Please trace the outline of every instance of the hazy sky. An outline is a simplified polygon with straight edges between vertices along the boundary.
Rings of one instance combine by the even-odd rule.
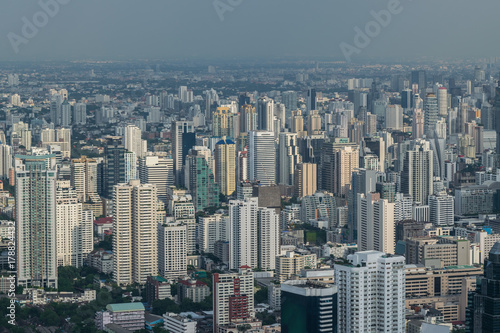
[[[0,60],[21,60],[112,59],[208,58],[219,57],[229,58],[246,56],[253,57],[275,57],[279,56],[344,58],[339,46],[342,41],[352,45],[356,26],[363,28],[373,18],[369,11],[387,9],[389,3],[397,0],[44,0],[42,2],[60,1],[68,4],[60,5],[59,12],[44,25],[44,15],[38,15],[42,26],[35,35],[22,34],[23,16],[32,24],[34,15],[42,10],[37,0],[1,0],[0,5]],[[392,16],[391,22],[374,37],[366,47],[360,49],[359,57],[405,57],[426,56],[449,57],[484,57],[500,55],[500,19],[500,0],[400,0],[400,13]],[[214,6],[214,2],[226,4],[233,10],[224,12],[222,22]],[[15,53],[9,38],[9,32],[11,38],[17,38],[19,53]]]

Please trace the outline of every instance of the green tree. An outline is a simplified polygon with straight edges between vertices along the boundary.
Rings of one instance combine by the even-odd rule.
[[[166,313],[167,312],[180,313],[180,307],[172,300],[168,298],[161,300],[155,300],[152,305],[153,308],[152,313],[160,316]]]
[[[44,312],[41,314],[40,318],[43,324],[47,326],[57,326],[61,323],[61,319],[55,311],[50,308],[46,308]]]
[[[268,288],[266,287],[264,287],[260,289],[255,293],[254,300],[255,305],[259,304],[260,303],[266,303],[268,299]]]

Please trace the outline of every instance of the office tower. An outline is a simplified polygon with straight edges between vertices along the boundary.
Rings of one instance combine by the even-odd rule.
[[[55,155],[27,156],[18,155],[15,159],[16,193],[16,221],[17,281],[18,285],[26,287],[42,287],[57,288],[58,284],[57,267],[56,228],[56,187],[57,169],[55,163]]]
[[[423,137],[424,133],[424,113],[419,109],[415,109],[413,114],[412,131],[412,135],[413,139],[418,139]]]
[[[85,155],[80,158],[71,160],[71,185],[75,190],[78,196],[78,201],[83,203],[84,202],[92,201],[95,202],[100,201],[97,192],[97,170],[98,164],[96,160],[88,158]]]
[[[280,215],[275,209],[269,208],[259,207],[258,212],[257,232],[258,268],[265,270],[274,270],[276,267],[276,258],[280,253]],[[240,229],[242,226],[240,223]]]
[[[297,92],[295,91],[286,91],[282,93],[282,102],[285,106],[286,112],[286,118],[288,119],[291,115],[291,111],[293,111],[297,109]]]
[[[321,130],[321,116],[320,116],[318,111],[316,110],[311,110],[308,115],[308,120],[307,127],[308,131],[307,132],[309,136],[320,134]]]
[[[2,143],[1,145],[0,143],[0,178],[5,179],[9,177],[10,170],[13,169],[13,150],[11,146]]]
[[[337,332],[337,286],[320,282],[305,280],[291,280],[281,284],[281,325],[283,332],[295,333],[308,332],[321,332],[330,333]]]
[[[229,241],[229,217],[222,214],[216,214],[208,216],[199,216],[198,237],[199,250],[205,253],[210,253],[214,254],[214,244],[218,241]]]
[[[259,181],[263,185],[271,185],[276,183],[276,154],[274,134],[272,132],[264,131],[252,131],[248,133],[248,164],[249,180],[253,181],[255,180]]]
[[[247,104],[245,104],[240,107],[240,133],[246,133],[249,131],[253,131],[257,130],[258,127],[257,122],[257,114],[256,110],[254,106]]]
[[[435,195],[430,195],[429,198],[430,222],[435,225],[442,226],[454,226],[454,197],[443,193]]]
[[[433,137],[434,131],[435,131],[435,127],[439,117],[438,101],[435,94],[431,93],[426,95],[426,99],[424,105],[424,133],[429,137]]]
[[[104,190],[104,194],[107,198],[111,198],[113,194],[113,186],[120,183],[125,183],[125,155],[126,151],[122,143],[122,137],[106,137],[107,141],[107,146],[106,144],[104,153],[105,157],[105,161]]]
[[[438,90],[437,95],[438,101],[439,117],[444,117],[446,118],[448,114],[448,93],[446,88],[441,86]]]
[[[294,173],[294,179],[295,195],[297,198],[301,198],[312,195],[316,192],[317,188],[317,165],[312,163],[300,163],[296,165]]]
[[[411,84],[417,84],[418,86],[418,93],[421,95],[425,94],[425,93],[427,86],[427,81],[426,74],[425,70],[416,70],[411,72]]]
[[[489,253],[489,259],[485,262],[484,269],[484,277],[479,278],[477,282],[477,289],[475,293],[471,295],[469,306],[467,312],[467,332],[471,332],[496,333],[500,332],[500,315],[498,311],[500,304],[500,242],[493,246]]]
[[[187,254],[191,254],[196,253],[196,227],[195,208],[192,197],[188,191],[170,188],[167,195],[169,198],[167,210],[170,216],[173,216],[175,222],[186,226],[186,239],[185,246],[187,250]]]
[[[213,332],[218,332],[219,327],[230,323],[235,320],[241,319],[245,319],[254,317],[254,278],[252,270],[248,267],[244,266],[239,268],[238,273],[221,274],[215,273],[213,277],[213,309],[214,313],[213,318],[214,327]]]
[[[19,75],[17,74],[8,74],[8,86],[12,87],[15,86],[19,85]]]
[[[29,151],[31,148],[31,144],[32,140],[31,131],[28,124],[21,122],[12,124],[11,139],[11,145],[15,154],[17,152],[23,150],[23,146],[25,151]]]
[[[401,256],[395,256],[375,251],[362,251],[347,257],[349,264],[335,264],[335,283],[338,287],[338,333],[362,332],[370,333],[381,332],[404,332],[405,328],[405,258]]]
[[[186,134],[190,134],[194,135],[194,127],[193,122],[189,121],[174,121],[171,126],[172,130],[171,139],[172,137],[172,153],[174,165],[175,177],[175,181],[176,185],[182,184],[183,179],[183,175],[182,170],[185,162],[185,158],[188,153],[189,149],[194,145],[194,141],[190,148],[187,142],[183,141],[191,141],[192,137]]]
[[[401,106],[397,105],[389,105],[386,107],[385,116],[385,128],[387,129],[398,130],[402,130],[404,125],[403,122],[403,110]]]
[[[177,223],[165,223],[158,225],[158,270],[161,276],[170,279],[174,279],[186,276],[187,274],[187,251],[186,244],[187,226]]]
[[[274,108],[275,116],[275,120],[274,118],[275,123],[275,132],[279,132],[286,127],[287,120],[286,113],[286,109],[284,104],[280,103],[276,103]],[[279,123],[279,127],[276,126],[276,125],[277,120]]]
[[[395,204],[380,198],[380,193],[370,193],[368,194],[358,194],[357,212],[358,248],[361,251],[373,250],[392,254],[395,253],[395,223],[394,216]]]
[[[124,145],[126,150],[135,153],[138,159],[143,158],[147,150],[147,144],[146,140],[142,140],[142,134],[141,129],[134,125],[127,125],[124,129]]]
[[[411,195],[414,201],[419,202],[422,204],[427,204],[429,195],[433,194],[433,155],[428,141],[419,139],[415,141],[415,145],[413,149],[406,152],[403,164],[403,171],[401,177],[402,189],[403,193]]]
[[[146,183],[156,185],[158,197],[158,199],[165,203],[167,199],[167,190],[169,187],[174,185],[174,177],[173,160],[169,158],[158,156],[146,156],[139,160],[139,178],[142,183]]]
[[[365,134],[371,136],[375,135],[375,134],[377,130],[377,115],[368,112],[366,116],[365,125]]]
[[[246,104],[248,105],[251,104],[251,99],[252,97],[247,93],[240,93],[238,97],[238,107],[241,109],[242,106]]]
[[[257,231],[258,229],[258,198],[250,198],[243,200],[230,200],[229,215],[230,222],[229,226],[230,248],[230,269],[237,269],[243,266],[247,266],[254,268],[258,268],[258,253],[257,249],[258,239]]]
[[[187,86],[180,86],[178,89],[178,97],[181,101],[183,103],[187,103],[188,101],[188,91]]]
[[[301,163],[301,157],[298,151],[297,134],[293,133],[283,132],[279,134],[279,184],[281,185],[294,186],[295,169],[298,163]]]
[[[309,112],[312,110],[317,110],[316,101],[317,103],[316,94],[316,89],[312,88],[309,88],[307,94],[307,111]]]
[[[405,256],[407,264],[424,264],[425,260],[436,259],[442,261],[442,267],[469,265],[471,257],[470,241],[461,238],[446,236],[448,237],[436,237],[408,238],[406,241],[406,252]]]
[[[76,125],[85,125],[86,123],[87,114],[86,105],[85,103],[77,103],[74,105],[73,112],[73,123]]]
[[[248,162],[247,151],[246,150],[238,152],[237,174],[238,180],[237,178],[238,183],[242,181],[246,181],[249,179],[248,176]]]
[[[351,182],[352,172],[359,167],[359,148],[357,144],[353,143],[324,143],[322,152],[321,161],[320,174],[321,184],[320,188],[332,193],[336,196],[345,196],[349,191]]]
[[[137,157],[135,153],[134,152],[126,151],[124,154],[125,171],[125,175],[124,182],[127,183],[132,180],[137,179],[138,179],[137,170]]]
[[[119,285],[125,285],[135,283],[144,284],[148,276],[157,274],[158,269],[157,254],[157,220],[158,200],[155,186],[150,184],[140,184],[140,180],[133,180],[128,184],[118,184],[114,186],[113,194],[113,280]]]
[[[219,205],[219,194],[220,192],[219,185],[215,182],[213,158],[209,149],[205,147],[195,146],[190,150],[189,154],[186,158],[185,171],[185,182],[186,186],[192,195],[196,211],[201,211],[208,207],[214,207]]]
[[[292,133],[296,133],[300,137],[304,136],[304,119],[302,115],[302,111],[299,109],[292,111],[291,126],[291,131]]]
[[[87,256],[93,249],[93,222],[94,216],[92,211],[83,211],[81,202],[78,202],[78,194],[70,185],[70,181],[57,181],[56,196],[56,231],[57,253],[57,266],[67,266],[82,267]]]
[[[316,254],[301,254],[293,252],[287,251],[285,255],[278,256],[276,259],[276,268],[275,272],[278,277],[280,282],[283,282],[287,280],[291,280],[295,279],[299,275],[301,270],[305,269],[306,267],[314,269],[317,267],[317,258]]]
[[[69,104],[67,100],[65,100],[61,105],[60,110],[61,114],[60,115],[60,121],[57,125],[65,127],[71,127],[72,123],[72,108],[70,104]]]
[[[274,125],[274,101],[269,98],[265,97],[261,98],[257,101],[257,126],[258,130],[271,132],[275,132]]]
[[[236,167],[236,144],[230,139],[224,137],[216,143],[214,154],[215,160],[215,180],[220,188],[220,192],[226,196],[232,195],[236,190],[236,177],[235,173]]]
[[[406,89],[401,92],[401,105],[403,109],[408,109],[413,108],[413,97],[412,92],[410,89]]]
[[[330,228],[334,226],[336,222],[336,205],[335,200],[331,194],[326,192],[317,192],[309,196],[303,197],[301,204],[301,214],[300,218],[303,223],[309,223],[309,220],[317,218],[324,218],[328,219]]]
[[[239,137],[240,131],[240,125],[239,118],[238,114],[232,112],[229,107],[218,107],[216,111],[213,114],[213,136],[218,137],[226,137],[235,138]]]

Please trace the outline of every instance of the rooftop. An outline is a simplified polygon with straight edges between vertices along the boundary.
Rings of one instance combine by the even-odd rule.
[[[138,302],[134,302],[136,303],[128,303],[110,304],[106,305],[106,309],[111,311],[114,312],[118,312],[139,311],[145,311],[145,308],[143,304]]]

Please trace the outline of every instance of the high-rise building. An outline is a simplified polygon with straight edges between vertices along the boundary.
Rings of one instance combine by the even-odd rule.
[[[310,332],[319,332],[332,333],[337,332],[337,286],[316,281],[302,280],[291,280],[281,284],[281,325],[283,332],[293,333]]]
[[[323,218],[328,219],[330,228],[331,227],[335,226],[336,220],[336,205],[335,200],[331,194],[326,192],[316,192],[309,196],[303,197],[301,204],[301,214],[300,218],[303,223],[308,223],[312,219],[319,218]]]
[[[0,176],[3,180],[9,177],[10,170],[14,169],[13,168],[13,151],[12,147],[2,142],[2,144],[0,144]]]
[[[200,251],[206,253],[210,253],[214,254],[214,244],[218,241],[229,241],[229,217],[221,214],[215,214],[208,216],[200,216],[199,220],[198,233],[198,242]]]
[[[214,315],[213,319],[214,327],[213,332],[219,332],[219,326],[228,324],[235,320],[241,319],[245,319],[254,317],[254,278],[252,270],[248,266],[239,267],[239,273],[221,274],[215,273],[213,277],[213,307]]]
[[[240,126],[239,117],[237,113],[233,113],[229,107],[218,107],[216,111],[213,114],[213,136],[218,137],[226,137],[235,138],[239,137],[240,130]]]
[[[417,84],[418,86],[418,92],[421,96],[424,95],[427,87],[427,79],[425,70],[416,70],[411,72],[411,84]]]
[[[230,221],[229,225],[230,249],[230,269],[237,269],[242,266],[247,266],[254,268],[258,268],[258,253],[257,249],[258,237],[257,233],[258,213],[258,198],[250,198],[243,201],[239,200],[234,200],[230,201],[229,212],[229,217]]]
[[[209,149],[201,146],[195,146],[190,150],[189,154],[186,158],[185,171],[185,182],[186,186],[192,195],[196,211],[200,211],[208,207],[219,206],[219,195],[220,191],[219,186],[215,181],[213,158]]]
[[[429,137],[433,137],[436,125],[439,118],[438,100],[435,94],[429,93],[426,97],[424,105],[424,133]]]
[[[265,97],[261,98],[257,101],[257,126],[258,130],[262,131],[273,132],[275,131],[274,126],[274,101],[269,98]]]
[[[73,123],[76,125],[85,125],[86,123],[87,114],[86,105],[85,103],[76,103],[73,108]]]
[[[477,288],[476,293],[472,295],[467,312],[467,332],[473,332],[496,333],[500,332],[500,315],[498,311],[500,304],[500,241],[492,247],[489,253],[489,259],[485,262],[484,271],[484,277],[479,278],[477,282]]]
[[[386,107],[385,116],[385,128],[387,129],[398,130],[402,130],[404,125],[403,122],[403,110],[401,106],[397,105],[389,105]]]
[[[142,140],[142,134],[141,129],[134,125],[127,125],[124,129],[124,146],[127,151],[135,153],[138,159],[143,158],[147,150],[147,144],[146,140]]]
[[[394,212],[395,204],[380,198],[380,193],[370,193],[368,194],[358,194],[357,212],[358,248],[361,251],[373,250],[392,254],[395,253],[395,227]]]
[[[60,110],[60,116],[59,121],[60,122],[55,125],[66,127],[71,127],[72,123],[72,107],[68,102],[66,99],[61,105]]]
[[[224,137],[216,143],[214,154],[215,160],[215,180],[219,185],[221,193],[227,196],[232,195],[236,190],[236,176],[235,172],[236,168],[236,144],[230,139]]]
[[[454,226],[454,197],[450,195],[444,194],[438,194],[429,196],[428,200],[430,212],[430,222],[435,225],[442,226]]]
[[[16,223],[17,281],[18,285],[26,287],[44,287],[57,288],[58,284],[57,265],[56,233],[56,187],[57,171],[55,163],[55,155],[28,156],[19,155],[15,156],[16,195]]]
[[[280,253],[280,215],[272,208],[259,207],[258,211],[257,232],[258,268],[265,270],[274,270],[276,267],[276,258]],[[240,223],[240,228],[243,227]]]
[[[320,188],[332,193],[337,196],[345,196],[349,191],[351,182],[352,172],[359,167],[359,148],[357,144],[353,143],[324,143],[322,152],[320,174],[321,184]]]
[[[190,148],[188,144],[192,138],[186,134],[192,134],[194,137],[194,125],[192,121],[174,121],[171,126],[172,130],[172,135],[171,133],[172,141],[172,152],[174,165],[175,177],[175,181],[177,185],[182,184],[183,178],[182,170],[185,162],[185,157],[192,146],[194,146],[194,141]]]
[[[295,181],[295,169],[298,163],[301,163],[301,157],[298,151],[297,134],[293,133],[282,132],[279,135],[279,184],[284,185],[293,186]]]
[[[78,196],[78,202],[92,202],[96,203],[101,201],[97,193],[97,174],[98,164],[96,160],[88,158],[82,155],[80,159],[71,159],[71,185],[75,190]]]
[[[78,201],[78,194],[70,185],[70,181],[57,181],[56,198],[56,231],[57,253],[57,262],[58,266],[67,266],[82,267],[85,259],[89,253],[93,250],[93,226],[94,214],[90,211],[84,211],[82,208],[82,203]]]
[[[403,109],[409,109],[413,107],[413,97],[412,92],[410,89],[406,89],[401,92],[401,105]]]
[[[433,165],[434,157],[428,141],[419,139],[414,142],[415,144],[414,148],[406,152],[403,164],[403,171],[401,176],[402,190],[403,193],[411,195],[414,201],[419,202],[422,204],[427,204],[429,195],[433,194]]]
[[[317,188],[317,165],[312,163],[298,163],[296,167],[294,174],[294,178],[295,196],[301,198],[312,195],[316,192]]]
[[[335,283],[338,287],[338,333],[363,332],[369,333],[382,332],[404,332],[405,328],[405,258],[401,256],[395,256],[375,251],[362,251],[347,257],[349,264],[335,264]]]
[[[297,109],[297,92],[295,91],[286,91],[282,93],[282,102],[285,106],[286,112],[286,118],[289,119],[291,115],[291,111],[293,111]]]
[[[175,222],[186,226],[186,241],[184,246],[186,247],[187,254],[191,254],[196,253],[196,227],[195,208],[192,197],[188,191],[170,188],[168,194],[169,199],[168,202],[168,214],[173,217]]]
[[[105,155],[104,178],[104,194],[107,198],[111,198],[113,194],[113,186],[121,183],[125,183],[125,153],[126,151],[122,143],[122,137],[107,137],[107,144],[105,147]]]
[[[304,130],[304,119],[302,113],[303,112],[299,109],[292,111],[291,124],[291,132],[293,133],[297,133],[298,136],[301,137],[305,135]]]
[[[146,156],[139,160],[139,178],[141,182],[156,185],[159,200],[166,202],[167,200],[167,189],[174,185],[174,177],[173,160],[169,158],[154,155],[152,156]]]
[[[179,223],[165,223],[158,226],[158,270],[161,276],[169,279],[173,279],[186,276],[187,274],[187,251],[186,242],[187,226]]]
[[[240,133],[246,133],[249,131],[255,131],[258,129],[257,120],[257,114],[256,110],[254,106],[247,104],[245,104],[240,107]]]
[[[321,130],[321,116],[320,116],[318,111],[316,110],[311,110],[308,115],[307,120],[308,118],[307,127],[307,134],[310,136],[320,134]]]
[[[317,103],[316,94],[316,89],[312,88],[309,88],[307,94],[307,111],[309,112],[312,110],[317,110],[316,103]]]
[[[413,114],[412,131],[412,135],[413,139],[418,139],[423,137],[424,133],[424,113],[419,109],[415,109]]]
[[[120,285],[135,283],[145,284],[148,276],[157,274],[158,269],[157,254],[157,220],[158,200],[155,186],[150,184],[140,184],[140,180],[133,180],[128,184],[118,184],[114,186],[113,194],[113,280]]]
[[[439,87],[437,94],[438,101],[439,117],[443,117],[446,118],[448,114],[448,93],[446,88],[444,87]]]
[[[271,185],[276,183],[276,154],[274,134],[272,132],[264,131],[250,131],[248,134],[248,164],[249,180],[254,181],[254,180],[259,181],[263,185]]]

